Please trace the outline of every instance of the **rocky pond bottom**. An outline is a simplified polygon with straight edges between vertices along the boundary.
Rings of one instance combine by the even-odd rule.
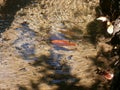
[[[52,27],[52,30],[50,32],[50,40],[51,44],[50,47],[51,45],[50,54],[50,60],[48,60],[49,65],[53,66],[54,70],[55,68],[55,73],[60,75],[62,77],[56,78],[57,79],[51,81],[51,83],[68,83],[66,82],[73,83],[77,81],[77,79],[75,78],[69,77],[71,69],[69,65],[66,65],[69,63],[67,62],[74,61],[72,57],[73,57],[73,54],[77,44],[73,42],[66,38],[64,33],[62,33],[62,31],[66,32],[69,30],[64,28],[63,28],[64,26],[62,25],[62,28]]]
[[[49,38],[43,42],[48,44],[46,45],[42,44],[41,37],[40,38],[33,29],[31,29],[29,24],[26,20],[22,22],[17,24],[14,30],[8,30],[9,33],[5,32],[2,36],[1,40],[1,44],[4,44],[1,49],[1,52],[5,52],[4,54],[0,53],[0,59],[8,63],[6,64],[9,65],[10,59],[13,58],[12,61],[13,62],[18,59],[21,62],[25,64],[28,63],[28,65],[38,71],[32,75],[36,74],[42,76],[38,83],[38,85],[42,85],[39,83],[43,82],[49,85],[58,85],[62,84],[67,85],[73,85],[77,84],[77,86],[90,87],[96,83],[97,79],[96,77],[98,76],[95,71],[97,67],[95,63],[100,59],[101,61],[101,58],[96,58],[97,53],[95,47],[87,42],[80,38],[74,40],[69,38],[72,34],[74,36],[75,32],[68,29],[62,24],[54,24],[50,29],[48,34]],[[20,63],[21,69],[18,69],[24,71],[25,71],[27,76],[27,68],[28,67],[23,67]],[[50,54],[46,58],[42,58],[40,59],[41,56],[47,54],[45,53],[49,53]],[[52,70],[52,74],[46,75],[45,71],[46,72],[50,70]],[[16,76],[14,72],[10,74],[11,78]],[[4,69],[3,72],[6,76],[7,73],[5,73],[7,69],[6,67],[4,72]],[[45,67],[43,64],[44,61],[47,65]],[[46,69],[42,71],[41,68],[43,65],[43,69],[46,68]],[[14,67],[14,63],[10,63],[12,67],[13,65]],[[106,82],[106,77],[102,77]],[[97,88],[100,86],[98,85],[95,87]],[[38,64],[37,65],[36,67],[34,63]],[[28,70],[32,73],[31,69]],[[21,79],[19,80],[23,81],[25,80]],[[11,45],[11,47],[7,47],[10,45]],[[50,47],[48,48],[46,50],[46,47]],[[9,36],[10,36],[11,39],[9,39]],[[8,71],[11,72],[11,69]],[[11,37],[10,35],[14,35]],[[6,43],[8,43],[8,46],[7,45]],[[4,67],[4,64],[3,66],[0,67]],[[0,76],[3,77],[3,75]],[[7,49],[4,48],[6,47]],[[7,57],[4,56],[6,55]],[[25,75],[24,73],[23,76]]]
[[[56,74],[60,76],[62,76],[62,78],[60,77],[50,81],[50,83],[64,83],[62,82],[66,83],[67,82],[74,83],[77,79],[69,77],[70,72],[70,68],[68,64],[67,66],[67,62],[73,61],[73,59],[72,59],[74,51],[77,45],[77,44],[67,39],[63,33],[61,32],[63,31],[67,32],[67,29],[63,28],[62,29],[60,28],[54,28],[56,27],[52,28],[52,30],[50,30],[49,35],[50,33],[50,37],[49,39],[51,43],[49,44],[51,48],[50,49],[49,51],[50,55],[49,60],[47,60],[47,63],[55,69],[55,74]],[[28,62],[35,61],[39,60],[40,59],[35,56],[35,46],[37,42],[35,38],[36,38],[35,35],[36,35],[34,31],[31,29],[29,27],[27,22],[23,22],[23,24],[22,22],[19,28],[15,28],[16,32],[18,33],[17,35],[17,39],[12,43],[15,49],[15,52],[14,52],[17,56],[22,58],[26,61]]]

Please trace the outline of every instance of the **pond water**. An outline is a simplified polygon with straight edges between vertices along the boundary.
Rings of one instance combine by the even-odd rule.
[[[35,32],[31,29],[29,27],[27,23],[26,22],[22,22],[24,23],[21,23],[21,27],[20,28],[16,28],[16,30],[19,34],[18,33],[18,37],[13,43],[13,44],[16,49],[15,53],[16,53],[21,56],[24,58],[22,59],[29,60],[35,60],[38,58],[34,57],[35,51],[35,42],[36,44],[35,37]]]
[[[68,30],[63,28],[65,28],[61,23],[60,26],[62,25],[62,29],[55,27],[54,26],[50,32],[50,40],[51,42],[55,40],[57,40],[61,42],[51,43],[50,56],[50,60],[48,60],[48,63],[55,68],[55,73],[57,74],[64,75],[68,76],[66,75],[70,75],[70,69],[69,65],[66,64],[68,63],[63,64],[62,61],[69,62],[69,60],[72,60],[72,58],[74,51],[71,50],[67,47],[72,47],[64,42],[65,41],[71,42],[64,36],[66,35],[62,33],[58,30],[62,30],[64,31]],[[67,77],[67,78],[65,77],[61,79],[60,77],[60,79],[58,78],[51,81],[51,83],[57,83],[55,84],[59,83],[63,83],[64,81],[64,83],[68,82],[68,81],[72,83],[76,81],[76,80],[75,78]],[[62,46],[61,44],[62,42]]]

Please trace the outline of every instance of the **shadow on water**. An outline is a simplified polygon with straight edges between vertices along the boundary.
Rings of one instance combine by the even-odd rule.
[[[56,68],[55,67],[50,65],[49,63],[48,65],[49,55],[48,57],[43,55],[44,56],[40,56],[38,60],[39,61],[37,61],[31,65],[35,67],[36,67],[36,68],[40,66],[41,67],[43,67],[42,71],[40,68],[38,71],[39,73],[43,75],[43,77],[39,79],[38,83],[33,83],[35,82],[31,81],[31,86],[33,90],[40,90],[39,85],[41,85],[41,83],[44,83],[52,87],[52,86],[56,85],[58,88],[54,90],[67,90],[65,89],[74,90],[84,90],[86,89],[82,89],[85,87],[81,87],[74,85],[80,80],[76,78],[74,78],[76,77],[71,75],[69,70],[67,70],[67,73],[65,73],[57,72]],[[20,86],[19,85],[19,90],[28,90],[26,87]],[[70,68],[69,66],[64,64],[65,67],[66,65],[67,69],[71,69]],[[45,90],[50,90],[46,88],[48,87],[44,87]]]
[[[113,22],[120,14],[119,5],[119,1],[117,0],[100,0],[99,2],[99,6],[95,8],[96,12],[96,18],[100,17],[101,16],[107,16],[110,20],[111,21]],[[96,44],[99,38],[102,37],[103,37],[107,38],[111,36],[107,34],[107,25],[105,21],[104,23],[100,21],[95,20],[93,21],[89,23],[88,22],[87,29],[88,33],[90,36],[91,43]]]
[[[88,23],[87,28],[87,32],[90,37],[90,39],[91,43],[96,44],[98,42],[101,37],[105,37],[106,38],[110,37],[110,35],[108,35],[107,31],[107,27],[106,22],[102,22],[95,19],[96,20],[91,21],[93,22]],[[101,16],[101,10],[99,6],[97,7],[96,8],[96,18]]]
[[[88,34],[90,37],[90,39],[91,43],[96,44],[99,38],[103,37],[108,36],[106,31],[106,27],[105,24],[104,24],[99,21],[93,20],[95,21],[90,22],[87,26],[87,30]]]
[[[101,8],[102,14],[102,15],[107,16],[110,18],[110,21],[114,21],[117,17],[118,19],[118,17],[120,14],[120,5],[119,7],[120,3],[119,0],[100,0],[100,4],[99,4]]]
[[[111,22],[115,20],[120,14],[119,5],[120,4],[118,0],[99,0],[99,6],[95,8],[96,14],[96,18],[100,17],[101,16],[107,16],[109,18]],[[107,37],[108,38],[112,37],[107,33],[107,26],[106,22],[96,21],[98,20],[93,20],[92,22],[88,23],[87,28],[88,35],[90,35],[90,39],[91,43],[96,44],[98,44],[96,43],[100,41],[98,40],[102,37],[104,37],[104,41]],[[106,67],[110,68],[111,63],[113,63],[115,59],[111,58],[115,56],[116,55],[111,55],[114,53],[112,52],[114,51],[110,50],[106,52],[105,51],[104,49],[108,47],[106,46],[105,45],[103,49],[103,46],[98,52],[96,57],[91,58],[96,66],[105,68]]]
[[[33,66],[37,68],[41,67],[44,69],[39,68],[41,69],[38,69],[38,72],[43,75],[38,81],[37,83],[33,81],[31,81],[31,85],[30,83],[32,90],[50,90],[48,89],[57,90],[68,90],[66,89],[71,90],[108,90],[107,87],[106,83],[102,83],[104,84],[104,87],[99,86],[101,85],[101,80],[99,80],[99,79],[95,81],[97,82],[90,87],[86,87],[81,85],[76,85],[80,80],[80,78],[78,78],[74,75],[71,75],[70,71],[71,67],[65,64],[63,65],[66,66],[68,70],[67,69],[68,73],[60,73],[56,72],[56,68],[52,66],[49,63],[48,65],[48,60],[51,58],[48,56],[43,55],[39,57],[38,61],[34,62],[36,63],[30,64]],[[30,90],[25,86],[18,86],[19,88],[19,90]],[[42,84],[42,83],[46,84],[44,87],[44,84],[42,89],[41,87],[40,89],[40,87]],[[51,88],[48,87],[48,86],[53,87],[54,88]],[[55,88],[54,87],[55,86],[58,88]],[[49,85],[47,86],[46,85]]]
[[[8,29],[14,19],[14,17],[17,11],[21,9],[22,8],[23,8],[27,5],[31,3],[31,0],[8,0],[4,1],[6,2],[4,6],[1,6],[0,13],[1,17],[0,15],[0,33],[3,33],[6,29],[7,27]]]
[[[90,60],[92,60],[93,64],[97,66],[96,70],[95,71],[97,75],[97,69],[105,71],[107,71],[112,74],[114,73],[114,70],[115,66],[114,65],[116,61],[117,57],[113,57],[112,54],[112,50],[106,52],[102,49],[104,48],[101,48],[95,57],[89,57]],[[110,87],[112,80],[110,80],[106,79],[103,75],[98,74],[97,82],[98,81],[99,82],[98,85],[96,81],[97,87],[94,88],[97,88],[94,90],[98,90],[97,89],[100,90],[110,90]],[[100,88],[102,89],[99,89]]]
[[[111,59],[113,59],[111,55],[111,51],[108,51],[106,52],[102,49],[100,50],[99,51],[96,56],[97,57],[90,57],[90,58],[94,63],[96,66],[104,69],[109,69],[107,68],[111,69],[111,62],[112,64],[114,60]]]
[[[120,4],[118,0],[100,0],[99,6],[96,9],[96,18],[100,16],[107,16],[110,20],[113,24],[114,22],[114,21],[120,14],[119,6]],[[98,52],[96,57],[90,57],[90,58],[94,63],[97,66],[103,69],[104,69],[108,70],[107,69],[113,73],[113,72],[115,68],[115,63],[117,59],[118,61],[118,57],[117,57],[114,55],[111,54],[115,53],[111,50],[110,50],[106,52],[105,53],[104,48],[108,48],[106,47],[102,48],[98,51]],[[91,43],[95,44],[100,41],[98,40],[102,37],[106,38],[104,40],[107,38],[111,38],[110,37],[106,32],[107,31],[106,22],[103,23],[99,21],[93,20],[95,21],[90,22],[87,26],[88,33],[90,36]],[[104,86],[108,87],[106,86],[110,87],[110,82],[107,81]],[[105,80],[100,80],[100,82],[102,82]],[[113,78],[112,82],[114,80]],[[113,89],[116,90],[118,89]],[[101,90],[103,90],[102,88]]]
[[[117,59],[118,61],[118,57],[117,57],[112,53],[114,53],[113,49],[111,49],[107,51],[104,51],[106,50],[104,49],[109,47],[105,46],[100,49],[95,57],[89,57],[97,67],[115,74],[114,71],[115,67],[115,63]],[[118,17],[120,14],[119,6],[120,4],[118,0],[100,0],[99,6],[95,8],[96,12],[96,18],[102,16],[107,16],[110,20],[113,23],[116,18],[118,18]],[[104,40],[111,37],[111,36],[107,34],[107,26],[106,22],[96,21],[98,20],[93,20],[92,22],[88,23],[87,28],[88,35],[90,36],[90,40],[92,44],[97,44],[99,42],[100,38],[104,37]],[[111,82],[114,81],[114,77],[112,81],[107,80],[101,76],[102,77],[98,78],[98,83],[95,84],[98,84],[96,89],[95,90],[97,90],[99,85],[102,84],[102,89],[99,90],[109,90],[111,86]],[[118,77],[116,81],[119,80]],[[105,44],[105,41],[101,41],[104,42]],[[95,89],[91,89],[93,90]]]
[[[32,66],[37,68],[39,67],[43,67],[43,69],[38,69],[38,72],[43,75],[43,77],[39,79],[40,80],[36,83],[35,84],[32,80],[31,82],[31,86],[32,90],[40,90],[39,87],[42,84],[40,83],[44,83],[52,87],[52,86],[56,85],[57,87],[57,89],[55,90],[68,90],[66,89],[73,90],[108,90],[107,84],[106,83],[102,83],[104,84],[101,89],[100,85],[102,81],[100,79],[96,80],[96,83],[90,87],[89,88],[84,86],[79,86],[75,85],[80,81],[80,78],[76,78],[78,77],[72,75],[70,71],[71,71],[71,67],[65,63],[64,64],[63,66],[59,66],[58,64],[58,67],[54,66],[54,63],[50,64],[48,60],[52,59],[49,57],[51,56],[47,56],[43,55],[39,57],[38,56],[38,60],[34,62],[36,63],[31,64]],[[102,23],[99,21],[93,20],[95,21],[90,22],[87,26],[87,30],[89,35],[90,35],[90,39],[91,43],[96,44],[99,38],[102,37],[109,37],[109,36],[106,31],[106,23]],[[102,50],[101,48],[96,57],[89,57],[93,62],[96,66],[103,68],[105,68],[105,69],[109,67],[110,61],[108,64],[108,59],[109,61],[111,57],[109,56],[110,52],[111,51],[107,52],[104,52],[103,48]],[[19,86],[19,90],[28,90],[27,87],[21,86]],[[61,69],[63,71],[65,71],[65,73],[61,73]],[[101,13],[99,11],[95,11],[99,14]],[[95,10],[99,10],[98,8]],[[98,16],[100,15],[95,15]],[[46,86],[45,88],[47,88]]]

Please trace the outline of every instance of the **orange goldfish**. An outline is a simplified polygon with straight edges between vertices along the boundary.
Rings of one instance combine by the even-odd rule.
[[[52,40],[51,42],[56,45],[61,46],[76,46],[76,44],[67,40]]]

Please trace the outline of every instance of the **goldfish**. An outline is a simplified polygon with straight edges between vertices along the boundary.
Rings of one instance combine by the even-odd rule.
[[[51,42],[56,45],[61,46],[75,46],[77,45],[73,42],[68,41],[70,40],[52,40]]]

